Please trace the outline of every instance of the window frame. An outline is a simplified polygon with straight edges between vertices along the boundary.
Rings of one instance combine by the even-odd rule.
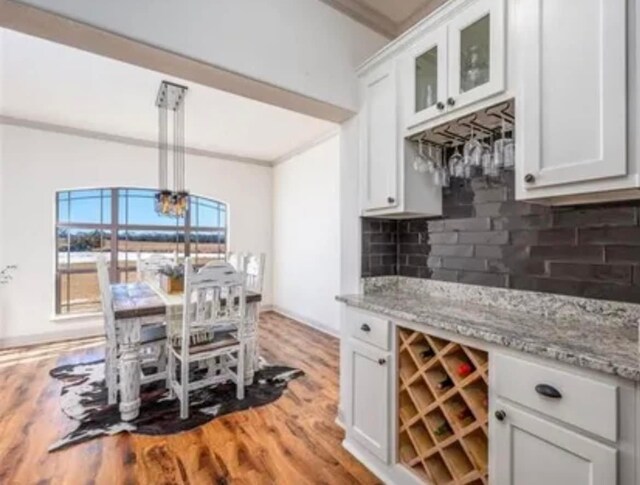
[[[120,282],[120,275],[136,271],[128,266],[127,258],[123,267],[118,258],[121,242],[118,236],[120,232],[137,231],[151,231],[184,233],[184,242],[176,242],[176,248],[184,247],[185,258],[191,256],[193,248],[197,249],[200,242],[192,237],[197,234],[204,232],[218,233],[222,239],[217,244],[225,249],[216,253],[224,258],[228,244],[229,207],[226,202],[195,194],[190,194],[188,208],[182,225],[177,218],[176,223],[171,225],[137,224],[130,224],[120,221],[120,197],[131,197],[126,191],[147,191],[154,194],[157,190],[139,187],[103,187],[101,188],[81,188],[60,190],[55,192],[55,219],[54,230],[55,246],[54,307],[56,316],[73,316],[91,313],[85,311],[75,312],[71,310],[73,306],[70,297],[70,283],[67,284],[67,294],[65,299],[62,294],[62,279],[64,275],[83,274],[94,274],[98,271],[94,268],[75,269],[61,267],[59,230],[63,229],[70,230],[74,229],[91,230],[110,233],[105,240],[110,242],[109,275],[111,284]],[[100,197],[104,197],[103,192],[109,192],[111,201],[110,216],[110,223],[60,222],[60,194],[70,194],[74,192],[87,191],[101,191]],[[199,199],[216,206],[218,222],[224,224],[217,226],[196,226],[192,225],[193,208],[198,206]],[[71,211],[71,197],[69,197],[69,207]],[[72,253],[68,247],[65,254]],[[104,209],[101,205],[101,218]],[[66,306],[66,312],[61,311]]]

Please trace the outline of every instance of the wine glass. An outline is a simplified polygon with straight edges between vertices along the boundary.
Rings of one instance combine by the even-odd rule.
[[[482,153],[481,158],[481,163],[483,172],[485,176],[489,176],[494,177],[499,173],[499,167],[495,165],[495,160],[493,148],[495,135],[492,133],[489,143],[483,143]]]
[[[500,168],[513,168],[515,161],[514,159],[515,155],[515,147],[513,138],[507,136],[507,129],[505,120],[503,115],[501,118],[501,138],[494,142],[494,164]]]
[[[476,152],[481,148],[481,144],[476,135],[473,125],[471,125],[471,131],[469,140],[466,141],[463,147],[464,160],[465,166],[480,166],[480,158],[475,156]]]
[[[415,158],[413,163],[413,167],[416,172],[421,173],[425,173],[428,169],[428,165],[427,158],[424,153],[423,147],[423,143],[422,139],[418,139],[418,150]]]
[[[459,145],[456,147],[454,152],[449,159],[449,175],[457,177],[461,176],[464,172],[464,159],[459,149]]]

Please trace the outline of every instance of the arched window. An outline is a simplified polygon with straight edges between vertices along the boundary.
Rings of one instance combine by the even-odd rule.
[[[56,194],[56,286],[55,295],[56,313],[61,314],[94,312],[100,310],[100,299],[95,262],[95,253],[104,253],[110,263],[111,282],[131,282],[135,280],[137,253],[144,257],[154,253],[192,257],[196,264],[203,264],[214,259],[224,259],[226,251],[227,231],[227,208],[224,203],[198,196],[190,196],[190,208],[185,218],[172,218],[159,215],[154,210],[154,189],[104,188],[100,189],[61,191]]]

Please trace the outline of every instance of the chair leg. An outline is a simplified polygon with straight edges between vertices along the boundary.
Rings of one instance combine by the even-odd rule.
[[[236,372],[237,372],[236,381],[237,390],[236,391],[236,396],[238,400],[243,400],[245,396],[244,381],[245,383],[244,374],[245,360],[244,356],[245,352],[245,346],[242,342],[238,351],[238,358]]]
[[[175,356],[170,348],[169,343],[167,343],[166,350],[167,358],[166,381],[166,386],[168,390],[168,395],[169,399],[175,399],[176,397],[174,390],[173,383],[175,376],[175,371],[176,367],[175,362]]]
[[[165,371],[167,366],[167,346],[161,344],[157,346],[159,347],[158,348],[157,369],[159,373]]]
[[[108,405],[113,405],[117,403],[118,391],[118,382],[117,359],[117,355],[112,349],[108,349],[105,355],[105,382],[107,389],[107,401]]]
[[[183,362],[181,359],[180,366],[181,375],[180,384],[180,389],[181,393],[180,400],[180,415],[181,419],[187,419],[189,416],[189,375],[188,377],[189,369],[189,360],[185,359]]]

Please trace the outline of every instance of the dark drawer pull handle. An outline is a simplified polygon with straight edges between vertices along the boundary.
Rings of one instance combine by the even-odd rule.
[[[367,324],[365,323],[360,326],[361,330],[365,332],[370,332],[371,330],[370,326]]]
[[[546,384],[540,384],[536,385],[535,389],[537,393],[543,396],[554,399],[561,399],[562,395],[556,388],[550,385]]]

